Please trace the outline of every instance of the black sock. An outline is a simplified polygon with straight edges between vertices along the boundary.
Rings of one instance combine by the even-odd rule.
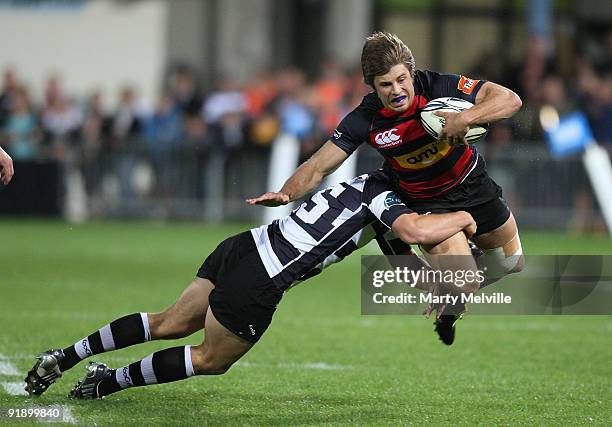
[[[193,376],[194,373],[191,356],[191,346],[184,346],[182,347],[174,347],[156,352],[139,361],[133,363],[124,367],[112,371],[113,375],[109,378],[102,381],[98,387],[98,392],[102,397],[127,388],[178,381]]]
[[[63,372],[71,368],[84,359],[92,355],[114,350],[149,341],[151,340],[147,313],[134,313],[118,319],[104,326],[97,331],[77,342],[73,345],[64,349],[64,358],[60,364],[59,368]]]

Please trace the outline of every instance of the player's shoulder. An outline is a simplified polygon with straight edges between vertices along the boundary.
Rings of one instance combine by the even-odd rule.
[[[415,90],[420,94],[426,95],[435,91],[441,86],[445,86],[449,84],[455,84],[459,77],[459,76],[452,74],[442,74],[438,72],[430,70],[416,70],[414,78],[414,82]]]
[[[380,194],[385,192],[392,191],[392,183],[388,175],[381,169],[377,170],[369,173],[362,176],[363,182],[363,191],[364,199],[366,202],[373,199]]]
[[[353,110],[365,114],[374,114],[379,111],[383,107],[382,103],[378,97],[375,92],[370,92],[364,96],[360,104]]]

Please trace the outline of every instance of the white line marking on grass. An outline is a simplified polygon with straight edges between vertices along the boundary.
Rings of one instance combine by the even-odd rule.
[[[10,376],[15,375],[19,375],[19,371],[12,364],[5,359],[8,359],[4,355],[0,353],[0,375],[5,375]]]
[[[296,369],[330,370],[340,370],[353,369],[353,366],[347,365],[333,364],[329,364],[325,362],[303,363],[279,363],[275,364],[243,361],[236,362],[236,366],[248,367],[249,368],[253,367],[262,368],[273,368]]]
[[[61,410],[62,418],[60,419],[46,418],[37,418],[37,421],[42,422],[60,422],[72,424],[76,424],[77,420],[72,412],[71,407],[63,405],[53,405],[47,409],[57,408]],[[24,390],[25,383],[22,381],[2,381],[0,384],[7,394],[14,396],[26,396],[29,394]],[[0,353],[0,375],[7,376],[12,376],[19,375],[18,369],[7,360],[10,358]],[[31,358],[31,356],[16,355],[9,359],[16,359]]]
[[[9,395],[18,396],[26,396],[29,394],[24,390],[25,383],[21,382],[2,382],[1,384],[4,389]]]
[[[9,362],[0,359],[0,375],[11,376],[15,375],[19,375],[19,373],[15,367]]]
[[[61,422],[73,424],[76,424],[77,422],[76,418],[74,416],[71,411],[71,407],[63,405],[56,405],[59,407],[63,409],[62,414],[62,418]]]

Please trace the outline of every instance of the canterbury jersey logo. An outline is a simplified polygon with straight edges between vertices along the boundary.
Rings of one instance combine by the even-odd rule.
[[[394,143],[400,140],[400,136],[396,135],[395,132],[399,132],[397,128],[394,128],[389,130],[379,133],[375,136],[375,142],[379,145],[384,145]]]
[[[401,167],[407,169],[419,169],[431,166],[446,156],[450,150],[451,146],[445,141],[435,141],[408,154],[394,158]]]

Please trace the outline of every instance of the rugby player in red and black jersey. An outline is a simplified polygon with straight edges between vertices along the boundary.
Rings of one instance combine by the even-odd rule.
[[[392,188],[410,208],[419,213],[467,210],[475,219],[479,230],[471,239],[484,253],[480,261],[494,277],[521,270],[523,265],[522,250],[515,219],[502,197],[502,190],[487,174],[484,161],[475,148],[467,144],[464,137],[472,124],[489,123],[511,117],[521,106],[521,100],[513,91],[492,82],[472,79],[464,76],[416,70],[414,58],[409,48],[395,35],[383,32],[378,32],[367,38],[363,48],[361,62],[364,81],[375,90],[364,97],[363,102],[343,119],[328,142],[306,162],[301,165],[278,192],[268,192],[256,198],[247,200],[249,204],[276,206],[301,198],[317,187],[325,176],[332,172],[363,142],[375,148],[384,158],[384,168],[390,179]],[[427,133],[420,122],[419,113],[428,101],[441,97],[456,97],[475,103],[474,107],[459,113],[439,112],[446,119],[442,137],[437,141]],[[458,234],[437,245],[423,245],[425,255],[470,255],[471,251],[464,233]],[[438,332],[451,333],[458,315],[443,316],[436,326]]]

